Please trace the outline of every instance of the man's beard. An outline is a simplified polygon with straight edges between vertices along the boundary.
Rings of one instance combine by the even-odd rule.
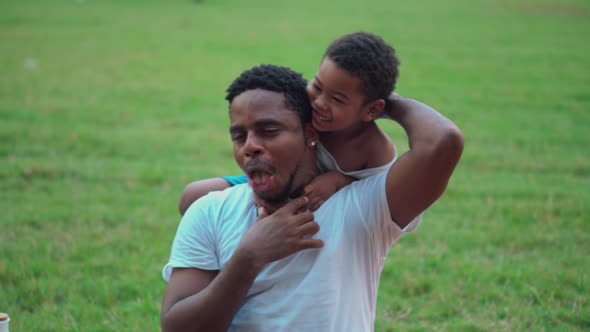
[[[305,184],[300,185],[299,187],[294,190],[292,190],[295,178],[298,173],[301,163],[299,160],[297,164],[291,173],[289,179],[287,183],[284,187],[282,191],[277,194],[268,195],[261,193],[255,193],[259,198],[266,203],[272,206],[277,206],[287,202],[289,198],[294,198],[299,196],[302,192]]]

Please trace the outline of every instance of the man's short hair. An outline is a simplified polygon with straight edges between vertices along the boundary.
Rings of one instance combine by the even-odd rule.
[[[386,99],[393,92],[398,76],[399,59],[396,56],[394,48],[388,44],[380,37],[374,34],[365,32],[356,32],[341,37],[333,41],[328,47],[324,55],[324,58],[328,57],[342,69],[361,80],[362,90],[365,96],[365,103],[371,102],[377,99]]]
[[[283,94],[287,108],[297,113],[303,125],[311,122],[312,114],[312,110],[310,101],[306,91],[307,82],[300,73],[295,72],[289,68],[275,65],[263,64],[252,68],[243,72],[239,77],[234,80],[227,90],[226,100],[231,104],[234,98],[246,91],[258,89],[276,92]]]

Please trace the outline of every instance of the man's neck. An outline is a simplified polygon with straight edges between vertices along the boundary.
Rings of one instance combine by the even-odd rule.
[[[302,174],[304,180],[300,183],[303,183],[297,187],[293,188],[286,199],[280,202],[273,203],[263,200],[258,197],[253,192],[254,201],[258,210],[258,208],[263,207],[269,215],[273,213],[279,209],[293,199],[301,196],[304,188],[313,178],[319,174],[319,171],[316,163],[306,174]]]

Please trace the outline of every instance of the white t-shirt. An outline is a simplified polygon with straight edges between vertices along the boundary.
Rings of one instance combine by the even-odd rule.
[[[380,275],[389,248],[405,232],[412,231],[419,222],[421,214],[403,230],[391,220],[385,193],[386,171],[377,175],[354,182],[334,194],[313,214],[321,230],[314,237],[324,240],[324,247],[320,249],[308,249],[267,265],[256,278],[243,303],[233,320],[229,331],[304,331],[308,332],[373,331],[376,301]],[[213,192],[192,204],[183,217],[174,240],[170,259],[163,269],[163,277],[168,282],[173,268],[197,268],[207,270],[222,270],[233,254],[239,243],[257,217],[251,189],[246,183],[232,187],[220,192]]]
[[[378,167],[362,169],[361,170],[345,172],[339,166],[336,160],[326,148],[319,142],[316,146],[316,151],[317,163],[321,173],[329,171],[337,171],[341,173],[346,175],[351,176],[357,179],[361,179],[381,173],[387,171],[396,160],[396,156],[394,153],[394,156],[390,162],[384,165]]]

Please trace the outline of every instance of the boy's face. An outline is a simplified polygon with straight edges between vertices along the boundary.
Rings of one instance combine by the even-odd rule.
[[[307,92],[311,101],[313,112],[313,118],[312,122],[315,129],[321,132],[333,132],[356,128],[363,120],[364,103],[365,99],[361,87],[361,80],[353,76],[347,71],[341,68],[327,56],[322,62],[316,74],[307,87]]]
[[[285,100],[283,95],[279,93],[257,89],[244,92],[234,98],[230,106],[230,133],[233,143],[234,158],[248,177],[248,182],[254,193],[257,201],[262,200],[267,208],[277,207],[286,202],[291,194],[297,191],[308,182],[315,174],[315,151],[309,146],[315,135],[310,127],[302,128],[301,121],[296,113],[285,106]],[[303,133],[307,128],[308,134]]]

